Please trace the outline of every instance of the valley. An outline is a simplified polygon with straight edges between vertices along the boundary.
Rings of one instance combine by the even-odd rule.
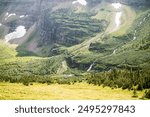
[[[122,99],[147,99],[146,95],[150,88],[150,40],[150,4],[148,1],[136,0],[131,1],[127,0],[120,0],[116,1],[112,0],[43,0],[0,0],[0,82],[0,99]],[[134,90],[138,95],[138,97],[132,98]],[[53,94],[53,90],[56,90],[56,94]],[[112,94],[108,96],[108,92],[112,92]],[[15,95],[18,93],[17,97],[10,96]],[[39,93],[37,98],[33,97]],[[31,89],[38,89],[35,92]],[[93,91],[93,96],[89,94]],[[11,87],[15,92],[13,94]],[[43,98],[39,96],[43,94]],[[28,95],[32,93],[34,95]]]

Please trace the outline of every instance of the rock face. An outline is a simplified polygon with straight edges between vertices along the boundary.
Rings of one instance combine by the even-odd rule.
[[[8,33],[13,32],[18,25],[22,25],[26,27],[27,31],[33,24],[38,23],[37,27],[39,35],[40,35],[39,46],[52,45],[50,44],[56,43],[61,44],[65,46],[69,46],[77,44],[81,42],[87,38],[93,36],[97,33],[104,31],[108,24],[105,20],[100,21],[90,18],[95,14],[91,13],[75,13],[77,9],[73,6],[71,1],[67,0],[54,0],[56,1],[48,0],[12,0],[8,0],[6,1],[0,1],[1,2],[9,4],[6,11],[9,14],[15,14],[15,16],[11,17],[4,21],[5,27],[6,25],[9,29]],[[63,5],[65,4],[66,9],[61,6],[61,4]]]
[[[69,46],[77,44],[81,42],[86,38],[90,36],[94,36],[95,33],[98,33],[104,31],[106,28],[108,23],[104,20],[100,21],[99,20],[91,19],[91,16],[94,14],[79,13],[75,13],[69,9],[62,9],[52,12],[49,10],[50,11],[45,11],[43,14],[40,24],[40,30],[41,42],[40,40],[41,45],[56,43],[59,44],[66,46]]]
[[[37,21],[39,14],[39,4],[40,0],[1,0],[0,3],[1,4],[2,4],[4,5],[0,7],[5,7],[5,8],[3,12],[4,13],[6,14],[2,14],[1,17],[3,17],[2,22],[9,30],[7,33],[13,32],[17,26],[22,25],[26,27],[26,29],[29,29],[36,21],[37,23]]]

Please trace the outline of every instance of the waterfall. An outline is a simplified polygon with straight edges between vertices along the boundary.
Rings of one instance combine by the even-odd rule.
[[[115,10],[116,8],[117,13],[116,11],[115,22],[116,26],[115,29],[116,31],[121,24],[122,11],[120,9],[122,6],[122,4],[118,3],[112,3],[112,5],[114,8]]]
[[[116,54],[117,49],[115,49],[112,54]]]
[[[91,71],[92,68],[95,63],[93,62],[88,69],[87,72]]]

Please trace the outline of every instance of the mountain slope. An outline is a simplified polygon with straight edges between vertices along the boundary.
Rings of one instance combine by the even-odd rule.
[[[103,71],[104,70],[108,70],[114,68],[118,66],[120,69],[121,65],[122,67],[126,64],[136,67],[135,66],[143,68],[146,63],[148,67],[149,61],[149,56],[150,58],[149,51],[149,36],[150,32],[149,31],[150,27],[149,25],[150,19],[149,15],[150,11],[148,10],[145,11],[138,15],[134,22],[126,33],[122,35],[118,35],[119,30],[113,34],[107,36],[100,40],[104,40],[95,43],[91,43],[89,49],[90,53],[81,54],[83,52],[79,52],[81,53],[79,54],[69,59],[68,59],[71,67],[77,66],[78,68],[86,71],[92,65],[93,65],[92,69],[95,70]],[[74,62],[71,62],[69,61],[73,61]]]
[[[61,56],[57,56],[49,58],[31,57],[16,57],[17,53],[14,46],[4,43],[1,40],[0,49],[1,50],[0,57],[0,80],[4,80],[4,79],[9,81],[10,80],[18,80],[23,78],[24,75],[24,77],[33,76],[31,77],[38,76],[42,76],[47,75],[56,74],[59,69],[63,67],[62,66],[64,63],[64,57],[60,55]],[[61,73],[65,72],[65,70],[61,72]]]
[[[6,68],[10,69],[9,74],[13,73],[13,75],[17,74],[22,74],[27,72],[27,74],[42,75],[60,74],[67,73],[82,72],[99,71],[107,71],[111,69],[118,68],[123,69],[125,65],[132,67],[143,69],[149,67],[149,60],[150,56],[149,53],[150,23],[149,25],[150,19],[149,15],[150,13],[148,1],[135,1],[121,0],[121,7],[116,9],[113,5],[114,1],[110,0],[102,1],[104,0],[87,0],[87,5],[83,5],[78,3],[74,5],[71,0],[42,1],[30,0],[26,1],[22,0],[21,1],[15,0],[14,2],[10,2],[1,15],[1,21],[3,25],[4,31],[0,35],[5,35],[14,31],[18,27],[16,26],[24,25],[27,32],[23,37],[12,39],[8,42],[13,44],[14,43],[18,45],[17,48],[12,50],[3,43],[0,45],[0,49],[3,50],[1,54],[1,72],[6,70]],[[121,12],[122,14],[120,20],[119,26],[117,26],[116,21],[117,14]],[[19,57],[21,56],[40,56],[38,57]],[[0,1],[2,3],[8,3],[5,1]],[[14,66],[18,68],[14,71]],[[4,45],[5,45],[5,50],[2,49]],[[21,5],[25,5],[23,9]],[[137,5],[140,4],[139,8]],[[7,57],[10,59],[5,59]],[[41,58],[46,57],[48,58]]]

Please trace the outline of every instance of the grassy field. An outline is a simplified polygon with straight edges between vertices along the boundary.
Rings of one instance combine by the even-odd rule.
[[[139,99],[143,96],[144,92],[137,92],[138,97],[137,98],[133,98],[132,95],[133,95],[133,91],[124,90],[120,89],[112,89],[108,87],[103,88],[102,86],[98,86],[90,85],[86,83],[77,83],[73,85],[62,85],[54,84],[50,85],[44,84],[40,84],[34,83],[33,85],[27,86],[22,85],[24,84],[10,83],[0,83],[0,99],[3,100],[11,100],[9,99],[16,100],[39,100],[86,100],[84,99],[89,100],[135,100]]]

